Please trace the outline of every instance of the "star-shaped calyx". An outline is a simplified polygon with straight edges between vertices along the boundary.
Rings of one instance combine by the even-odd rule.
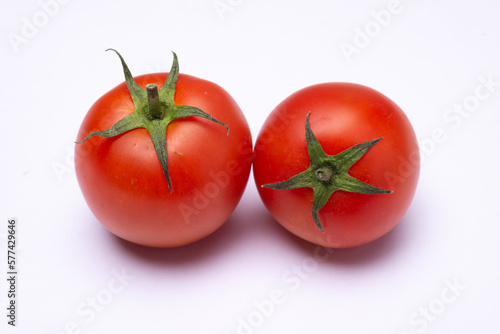
[[[107,49],[114,51],[119,57],[121,61],[125,77],[125,81],[133,101],[134,107],[133,112],[120,120],[109,129],[88,134],[83,140],[76,144],[82,143],[92,136],[111,137],[117,136],[131,130],[139,128],[145,128],[149,133],[171,193],[172,191],[172,186],[168,170],[166,139],[166,133],[169,123],[175,119],[192,116],[196,116],[201,117],[222,125],[227,128],[227,134],[229,134],[229,128],[223,123],[217,120],[200,109],[192,106],[176,105],[174,100],[179,71],[177,55],[173,53],[173,63],[170,71],[163,85],[159,90],[155,84],[148,84],[145,89],[139,86],[135,81],[122,56],[115,49]]]
[[[314,193],[312,209],[312,216],[317,227],[323,232],[324,231],[320,221],[318,212],[326,203],[333,193],[338,190],[357,193],[374,195],[375,194],[391,193],[392,191],[375,187],[349,175],[349,169],[377,143],[383,138],[379,138],[355,145],[335,155],[328,155],[324,151],[311,129],[309,119],[310,113],[307,114],[305,126],[307,151],[309,156],[310,166],[304,171],[292,177],[286,181],[262,185],[264,187],[279,190],[286,190],[305,187],[309,187],[313,189]]]

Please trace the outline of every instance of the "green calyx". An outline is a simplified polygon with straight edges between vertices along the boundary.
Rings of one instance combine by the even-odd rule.
[[[378,188],[354,178],[348,174],[350,168],[363,156],[367,153],[369,149],[379,142],[382,138],[376,139],[355,145],[335,155],[327,155],[324,151],[311,129],[309,119],[310,113],[308,113],[305,124],[306,136],[306,141],[310,164],[309,168],[285,181],[269,184],[262,185],[262,187],[280,190],[286,190],[307,187],[312,188],[314,192],[312,211],[312,215],[315,223],[322,233],[324,231],[320,221],[318,212],[326,203],[333,193],[338,190],[371,195],[387,193],[392,193],[392,191]]]
[[[166,133],[169,123],[179,118],[193,116],[197,116],[210,120],[223,126],[227,129],[227,135],[229,135],[229,128],[223,123],[217,120],[200,109],[192,106],[176,105],[174,100],[179,71],[177,55],[173,53],[174,58],[172,66],[165,82],[160,89],[154,84],[148,84],[145,89],[139,86],[135,81],[122,56],[115,49],[107,49],[114,51],[119,57],[121,61],[125,77],[126,84],[132,98],[134,105],[134,111],[120,120],[109,129],[90,133],[81,141],[76,144],[84,143],[88,138],[95,136],[106,137],[112,137],[120,135],[128,131],[139,128],[145,128],[149,133],[162,168],[171,194],[172,192],[172,186],[168,170],[166,139]]]

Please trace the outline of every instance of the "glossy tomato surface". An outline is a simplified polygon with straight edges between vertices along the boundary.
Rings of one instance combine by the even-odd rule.
[[[416,191],[420,168],[419,149],[414,131],[406,115],[393,101],[375,90],[361,85],[349,83],[324,83],[305,88],[289,96],[274,109],[264,124],[255,143],[254,178],[263,203],[275,219],[290,232],[306,240],[326,247],[345,248],[365,244],[383,236],[396,226],[408,209]],[[349,175],[376,187],[389,190],[393,193],[372,195],[336,190],[319,211],[319,216],[325,232],[317,228],[312,218],[313,189],[308,187],[286,190],[269,189],[262,185],[284,181],[309,168],[309,161],[304,126],[307,114],[310,113],[310,127],[326,154],[335,155],[355,145],[382,137],[380,141],[349,169]]]
[[[150,136],[146,130],[141,128],[132,130],[112,138],[93,137],[82,143],[76,145],[75,152],[76,175],[86,202],[97,219],[112,233],[124,239],[138,244],[156,247],[171,247],[185,245],[205,237],[219,228],[229,217],[239,202],[247,183],[250,171],[252,155],[252,142],[250,130],[244,115],[232,97],[221,87],[211,82],[188,75],[179,74],[175,95],[175,104],[197,107],[223,123],[230,129],[229,134],[224,126],[200,117],[187,117],[174,120],[168,126],[166,139],[169,171],[172,187],[170,191]],[[101,131],[109,128],[134,110],[134,105],[126,84],[122,83],[98,99],[88,112],[82,124],[77,137],[78,142],[91,132]],[[166,80],[167,72],[134,77],[137,84],[143,88],[148,84],[153,83],[160,87]]]

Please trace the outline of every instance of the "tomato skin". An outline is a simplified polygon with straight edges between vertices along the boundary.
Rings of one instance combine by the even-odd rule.
[[[214,232],[227,220],[238,204],[248,181],[252,159],[252,141],[249,126],[238,105],[226,91],[214,83],[188,75],[179,74],[175,96],[175,104],[197,107],[227,125],[230,130],[229,134],[224,126],[199,117],[187,117],[172,121],[167,128],[167,145],[169,172],[172,183],[171,194],[149,134],[146,129],[135,129],[113,138],[93,137],[75,146],[75,161],[76,175],[85,200],[96,218],[112,233],[124,239],[138,244],[155,247],[172,247],[185,245],[203,238]],[[99,98],[89,110],[83,121],[77,137],[78,142],[91,132],[106,130],[135,109],[126,84],[122,83]],[[144,88],[150,83],[162,86],[169,73],[157,73],[134,77],[138,85]]]
[[[255,144],[254,177],[261,199],[271,214],[279,223],[293,234],[318,245],[335,248],[346,248],[365,244],[381,237],[393,229],[405,214],[414,196],[418,182],[420,163],[418,143],[413,129],[407,117],[395,103],[377,91],[361,85],[349,83],[324,83],[304,88],[289,96],[272,111],[262,127]],[[335,191],[323,208],[318,211],[324,229],[324,234],[316,227],[311,214],[313,199],[313,190],[309,188],[278,190],[261,187],[265,185],[286,180],[308,168],[309,163],[304,126],[306,115],[310,112],[311,128],[327,155],[335,155],[357,144],[378,138],[384,138],[348,170],[350,175],[374,186],[393,191],[389,194],[368,195],[341,191]]]

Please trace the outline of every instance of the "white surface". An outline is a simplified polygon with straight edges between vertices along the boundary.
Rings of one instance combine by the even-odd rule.
[[[500,249],[498,156],[500,109],[500,41],[499,3],[493,0],[459,1],[291,1],[236,0],[162,1],[95,1],[29,0],[4,3],[0,15],[0,66],[2,109],[0,124],[1,175],[0,182],[0,268],[6,268],[7,218],[18,217],[18,315],[16,328],[7,325],[7,281],[0,279],[1,333],[350,333],[492,333],[498,331],[500,307]],[[258,198],[252,178],[236,212],[218,232],[199,242],[179,249],[155,250],[131,245],[112,236],[93,217],[80,194],[73,167],[73,142],[86,111],[99,96],[124,80],[117,56],[103,51],[111,46],[121,52],[134,75],[169,70],[174,50],[179,55],[180,71],[216,82],[232,94],[247,117],[254,139],[269,112],[285,97],[304,86],[326,81],[349,81],[368,85],[387,95],[403,108],[412,122],[423,149],[423,163],[419,186],[413,203],[405,218],[389,235],[367,246],[328,253],[290,235],[271,218]],[[369,42],[357,36],[358,51],[349,62],[339,46],[354,43],[358,29],[372,28]],[[448,111],[457,104],[480,102],[466,117]],[[379,13],[383,26],[372,16],[386,7],[394,11],[390,18]],[[219,15],[213,4],[223,3],[233,9]],[[15,33],[26,40],[16,46],[9,41]],[[482,85],[480,77],[494,81],[489,91]],[[38,23],[36,30],[26,27]]]

